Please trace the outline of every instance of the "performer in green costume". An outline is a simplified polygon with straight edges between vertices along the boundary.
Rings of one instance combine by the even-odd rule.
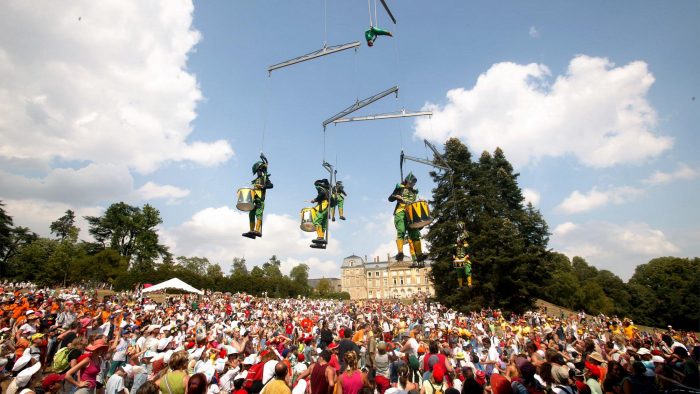
[[[262,152],[260,156],[261,161],[254,163],[252,167],[252,173],[256,175],[256,177],[251,183],[254,190],[254,198],[253,196],[254,209],[249,212],[249,225],[250,231],[242,234],[243,236],[254,239],[257,237],[262,237],[262,222],[264,207],[264,203],[267,189],[272,189],[273,185],[270,180],[270,175],[267,171],[269,162]]]
[[[463,287],[463,280],[466,276],[468,287],[472,288],[472,264],[467,253],[468,244],[467,239],[467,233],[465,224],[462,222],[458,222],[458,232],[457,241],[455,245],[456,251],[456,255],[453,256],[453,264],[454,268],[457,272],[458,282],[460,288]]]
[[[428,257],[422,253],[420,233],[420,229],[413,229],[408,226],[406,210],[409,205],[417,200],[418,190],[414,188],[418,179],[410,172],[405,178],[403,182],[397,185],[388,199],[391,202],[397,201],[394,211],[394,222],[397,233],[397,237],[396,241],[398,252],[396,256],[396,261],[402,261],[404,257],[403,248],[405,239],[408,238],[410,251],[413,261],[422,262]]]
[[[386,30],[381,29],[376,27],[370,26],[370,28],[366,31],[365,32],[365,38],[369,47],[372,47],[374,44],[374,42],[378,36],[388,36],[393,37],[392,33]]]
[[[332,221],[335,221],[335,208],[337,205],[339,212],[339,218],[342,220],[346,220],[343,214],[344,204],[344,199],[347,195],[344,190],[343,186],[342,181],[337,181],[335,186],[333,187],[333,191],[331,200],[331,213]]]
[[[327,229],[328,221],[328,213],[330,190],[330,185],[328,179],[321,179],[314,182],[317,193],[317,197],[309,202],[318,204],[314,208],[316,214],[313,220],[317,235],[316,239],[312,240],[311,248],[317,248],[324,249],[327,242],[325,238],[325,233]]]

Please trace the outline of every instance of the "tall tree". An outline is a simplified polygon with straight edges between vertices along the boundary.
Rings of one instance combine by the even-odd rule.
[[[274,254],[268,261],[263,264],[262,270],[264,271],[265,277],[270,278],[268,279],[280,278],[283,276],[281,270],[281,261]]]
[[[308,280],[309,266],[302,263],[292,268],[290,272],[290,276],[291,280],[299,285],[304,287],[308,286]]]
[[[244,277],[250,275],[246,266],[246,262],[245,258],[234,257],[232,261],[232,266],[230,272],[231,277],[237,276]]]
[[[457,139],[452,138],[445,143],[444,157],[452,171],[442,173],[430,172],[437,186],[433,190],[433,215],[436,219],[425,236],[431,245],[432,275],[438,297],[447,305],[464,309],[475,309],[488,306],[520,311],[528,308],[539,294],[546,275],[541,268],[547,259],[548,228],[540,213],[533,206],[523,206],[524,199],[517,182],[518,174],[514,172],[501,149],[496,149],[493,156],[485,151],[476,163],[472,162],[469,149]],[[452,262],[458,221],[465,222],[469,235],[470,253],[472,260],[474,287],[458,289]]]
[[[73,243],[77,242],[78,237],[79,233],[79,228],[75,224],[75,212],[69,209],[65,213],[64,215],[59,218],[55,221],[51,223],[50,228],[50,232],[58,237],[62,241],[67,239],[73,242]]]
[[[111,204],[101,217],[87,216],[86,219],[90,226],[89,232],[102,248],[111,248],[115,250],[140,270],[153,270],[155,261],[158,257],[166,257],[169,253],[167,247],[160,244],[156,228],[162,221],[158,210],[147,204],[142,208],[131,206],[122,202]]]

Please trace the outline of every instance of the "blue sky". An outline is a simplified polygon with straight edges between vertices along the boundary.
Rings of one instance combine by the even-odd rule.
[[[700,4],[695,1],[557,2],[402,2],[387,0],[399,22],[392,26],[379,5],[379,26],[391,29],[395,38],[380,37],[374,47],[343,52],[266,74],[267,66],[320,48],[326,39],[330,45],[360,40],[370,21],[365,1],[326,1],[318,1],[292,2],[226,1],[81,2],[63,6],[14,1],[0,4],[0,107],[6,115],[0,123],[0,196],[17,223],[47,235],[49,223],[70,208],[82,215],[98,214],[113,201],[155,205],[162,213],[161,239],[177,254],[207,256],[227,269],[233,257],[246,256],[250,267],[278,254],[286,270],[303,261],[311,266],[312,276],[338,276],[341,258],[353,253],[370,256],[393,253],[392,204],[385,200],[399,178],[398,157],[401,150],[425,158],[424,137],[439,146],[447,137],[459,137],[475,155],[500,145],[521,174],[520,185],[544,215],[553,233],[550,246],[571,256],[581,255],[594,265],[628,278],[637,265],[661,255],[694,256],[700,255],[699,199],[697,154],[700,95]],[[400,86],[399,98],[387,97],[357,114],[433,109],[433,118],[360,122],[328,127],[325,136],[325,160],[336,164],[347,191],[346,222],[331,223],[331,243],[325,252],[307,248],[312,235],[298,230],[298,212],[315,194],[312,181],[323,176],[324,140],[321,122],[356,101],[395,85]],[[251,181],[250,167],[262,148],[269,159],[274,189],[268,194],[264,238],[253,241],[241,237],[248,217],[234,209],[235,190]],[[425,166],[407,165],[418,176],[421,195],[429,199],[432,186]]]

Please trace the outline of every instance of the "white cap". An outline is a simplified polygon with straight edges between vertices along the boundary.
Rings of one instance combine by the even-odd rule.
[[[637,354],[642,355],[649,355],[650,353],[649,349],[643,347],[638,349]]]
[[[171,349],[164,353],[163,359],[164,363],[168,364],[172,355],[173,355],[174,351]]]
[[[172,337],[166,337],[168,338],[164,338],[160,339],[157,346],[158,350],[164,350],[172,340]]]
[[[133,372],[133,367],[129,364],[125,364],[127,365],[122,366],[122,368],[127,375],[130,376],[131,376]]]
[[[23,370],[17,375],[16,380],[18,388],[24,388],[30,381],[33,375],[37,373],[41,368],[41,363],[37,362],[30,367]]]
[[[665,359],[663,357],[656,355],[654,355],[651,360],[652,362],[657,363],[665,363]]]
[[[253,365],[254,363],[254,356],[250,355],[243,360],[242,364],[247,365]]]
[[[246,371],[244,370],[236,375],[233,380],[246,379],[247,377],[248,371]]]
[[[31,359],[31,357],[30,353],[25,351],[21,357],[16,361],[12,369],[13,372],[19,371],[27,365]]]

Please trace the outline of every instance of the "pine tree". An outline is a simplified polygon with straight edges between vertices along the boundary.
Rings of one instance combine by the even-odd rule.
[[[548,275],[542,266],[547,257],[548,228],[539,211],[529,204],[525,207],[523,196],[517,182],[518,176],[500,148],[492,155],[484,151],[476,163],[472,162],[468,148],[455,138],[446,141],[444,157],[453,171],[444,173],[430,173],[437,186],[433,191],[433,215],[436,219],[426,236],[431,245],[432,273],[438,298],[447,305],[463,309],[475,309],[488,306],[520,311],[530,306]],[[458,221],[464,222],[468,230],[474,287],[458,289],[456,277],[452,264]]]

